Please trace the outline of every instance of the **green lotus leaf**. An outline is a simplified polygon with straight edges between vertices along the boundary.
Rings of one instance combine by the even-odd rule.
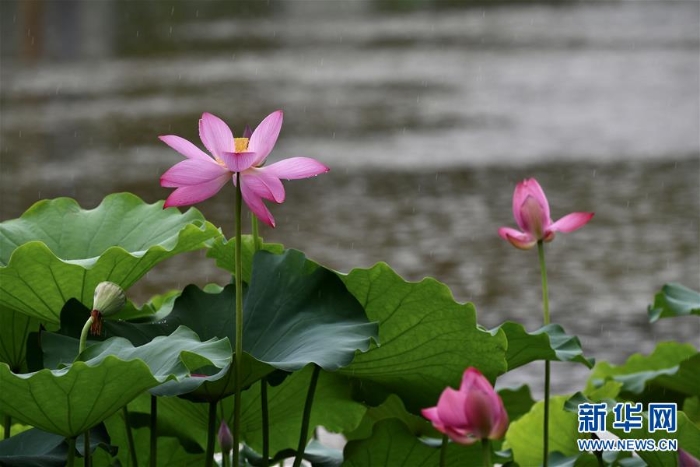
[[[26,350],[27,340],[30,332],[34,332],[39,331],[40,321],[27,315],[0,305],[0,362],[6,362],[14,372],[21,372],[26,366]]]
[[[64,437],[51,433],[36,429],[30,429],[0,442],[0,465],[38,466],[53,467],[61,467],[65,465],[67,449],[67,444]]]
[[[16,419],[44,430],[66,437],[76,436],[113,413],[143,391],[160,383],[152,374],[147,365],[139,360],[125,362],[115,357],[107,357],[100,365],[92,366],[84,362],[77,362],[69,368],[60,370],[44,370],[34,373],[17,375],[10,372],[6,364],[0,364],[0,382],[2,389],[0,396],[0,410]]]
[[[97,365],[109,356],[115,356],[125,361],[139,359],[145,362],[151,369],[155,378],[162,378],[172,374],[178,377],[187,376],[193,371],[208,366],[223,368],[230,364],[232,351],[230,344],[226,338],[221,339],[213,338],[206,341],[200,341],[196,333],[184,326],[179,326],[173,333],[167,336],[160,336],[141,346],[136,347],[127,339],[119,337],[114,337],[87,347],[77,358],[89,362],[93,365]]]
[[[217,341],[213,344],[211,339],[205,343],[200,343],[196,334],[184,326],[180,326],[169,336],[158,336],[135,349],[128,340],[121,338],[111,338],[106,341],[96,343],[89,341],[90,345],[80,357],[89,359],[93,355],[106,355],[113,354],[125,360],[142,357],[148,365],[154,368],[161,368],[169,364],[174,369],[179,369],[181,376],[196,370],[197,376],[176,380],[170,380],[150,390],[152,394],[162,396],[174,396],[194,391],[207,382],[216,382],[215,387],[232,385],[231,347],[226,338]],[[58,333],[44,332],[40,334],[41,350],[43,354],[43,366],[47,368],[58,368],[72,363],[79,345],[79,339],[62,334],[66,329],[62,328]],[[62,323],[69,320],[64,320],[65,315],[74,314],[81,310],[85,320],[89,313],[83,305],[72,299],[67,303],[62,312]],[[244,361],[244,374],[247,378],[250,368],[260,367],[260,363],[248,356]],[[262,375],[267,374],[270,370],[265,367]],[[156,347],[156,352],[143,354]]]
[[[78,357],[86,361],[77,361],[69,366],[54,370],[45,369],[34,373],[14,375],[6,364],[0,364],[0,411],[37,428],[67,437],[75,436],[105,419],[143,391],[169,380],[187,376],[194,369],[205,363],[209,365],[225,365],[230,361],[231,347],[225,339],[201,343],[192,331],[182,326],[170,336],[154,339],[151,343],[135,348],[128,340],[121,338],[112,338],[89,347]]]
[[[356,351],[369,348],[371,338],[376,338],[377,324],[369,323],[361,306],[334,273],[310,261],[299,251],[287,250],[283,255],[277,255],[262,251],[256,253],[250,286],[244,293],[244,351],[258,360],[277,369],[295,371],[312,362],[327,370],[333,371],[351,362]],[[235,287],[231,283],[217,293],[208,293],[192,285],[187,287],[175,301],[172,312],[161,320],[147,323],[134,323],[105,321],[105,327],[111,334],[123,336],[135,342],[142,342],[158,335],[168,334],[174,326],[187,325],[204,339],[217,336],[226,337],[235,343]]]
[[[439,466],[440,448],[429,446],[411,433],[406,425],[398,419],[391,418],[379,421],[375,426],[371,438],[349,441],[344,450],[344,466],[353,467],[377,466],[384,465],[409,466]],[[452,443],[448,445],[445,466],[475,467],[483,465],[481,447],[479,443],[469,446],[465,446]]]
[[[508,340],[507,358],[509,371],[536,360],[567,361],[581,363],[589,368],[593,367],[595,359],[584,357],[578,337],[567,335],[559,324],[550,324],[531,333],[527,332],[522,324],[511,322],[506,322],[492,331],[504,330]]]
[[[420,408],[434,406],[446,386],[459,387],[463,371],[470,366],[476,367],[492,381],[507,370],[506,354],[507,342],[504,331],[496,331],[493,335],[479,328],[476,323],[476,313],[473,305],[456,303],[447,286],[431,278],[427,278],[417,283],[406,282],[385,264],[380,263],[369,269],[356,269],[341,277],[348,289],[361,303],[370,320],[379,322],[379,338],[381,345],[355,357],[353,363],[339,371],[357,381],[358,390],[375,405],[381,403],[387,394],[394,393],[401,397],[409,411],[417,413]]]
[[[523,385],[516,388],[505,388],[498,391],[498,393],[502,400],[511,423],[525,414],[531,409],[535,402],[532,398],[529,386]]]
[[[660,292],[656,294],[654,302],[648,309],[648,313],[650,322],[654,322],[662,318],[692,315],[700,315],[700,293],[677,283],[670,283],[663,286]]]
[[[333,371],[351,362],[357,350],[368,350],[372,338],[376,339],[377,325],[368,321],[363,309],[335,273],[307,260],[303,253],[289,249],[282,256],[260,251],[255,255],[253,273],[249,287],[244,290],[244,388],[275,370],[295,371],[312,362],[327,370]],[[158,320],[133,323],[122,321],[104,320],[105,334],[125,337],[136,345],[142,345],[157,336],[170,334],[177,326],[184,325],[195,331],[203,339],[214,337],[228,337],[231,342],[235,342],[235,288],[232,284],[211,293],[189,285],[174,302],[172,311],[164,317],[160,312],[153,316]],[[76,335],[89,314],[87,308],[70,306],[61,315],[61,332]],[[233,392],[233,374],[203,385],[198,394],[206,400],[215,400]]]
[[[511,423],[506,434],[506,442],[508,446],[512,450],[515,461],[520,465],[542,465],[543,418],[544,406],[543,402],[539,401],[533,405],[529,412]],[[550,427],[557,427],[549,431],[549,446],[550,454],[557,451],[567,456],[573,456],[579,453],[576,439],[585,435],[578,435],[578,420],[577,413],[570,412],[564,409],[564,405],[569,396],[555,396],[550,399]]]
[[[65,438],[59,435],[32,428],[0,442],[0,465],[30,467],[30,466],[45,467],[55,466],[60,467],[65,466],[68,444]],[[107,458],[118,450],[111,445],[110,438],[103,424],[99,424],[89,430],[90,436],[90,450],[94,460],[96,455],[103,455]],[[84,443],[76,443],[76,447],[82,456],[84,452]],[[95,465],[105,465],[99,463]]]
[[[88,210],[82,209],[75,200],[68,198],[41,201],[35,204],[20,217],[0,223],[0,305],[48,322],[58,323],[60,309],[71,296],[90,307],[92,303],[94,289],[99,282],[109,280],[127,289],[159,262],[176,254],[201,248],[205,242],[221,235],[218,229],[204,220],[200,212],[193,208],[182,214],[178,209],[163,209],[163,201],[148,205],[134,195],[126,193],[108,195],[97,208]]]
[[[411,413],[406,410],[402,401],[397,395],[391,394],[381,405],[374,407],[369,407],[359,426],[351,432],[345,434],[346,440],[365,439],[371,436],[374,425],[382,420],[391,419],[397,419],[403,422],[412,434],[419,437],[423,436],[433,438],[439,438],[443,435],[433,428],[432,424],[422,417]]]
[[[606,362],[601,362],[596,365],[589,378],[587,385],[587,391],[602,385],[607,381],[612,380],[622,384],[620,391],[635,399],[639,399],[641,395],[657,388],[662,392],[671,390],[686,396],[700,396],[700,354],[692,345],[673,342],[663,342],[648,356],[637,354],[631,356],[625,364],[617,366]]]
[[[137,313],[136,324],[107,319],[104,321],[105,335],[119,335],[128,338],[133,344],[143,346],[172,333],[176,329],[184,324],[201,325],[201,320],[178,319],[181,312],[186,318],[197,318],[188,313],[186,308],[182,308],[172,316],[168,316],[174,305],[175,296],[170,293],[165,296],[158,296],[142,308],[146,313]],[[79,343],[78,337],[86,320],[90,315],[90,310],[75,299],[69,299],[61,311],[61,327],[56,333],[42,332],[40,338],[29,340],[37,342],[36,348],[30,344],[29,351],[42,353],[42,361],[40,367],[55,368],[71,363],[74,359]],[[168,381],[150,390],[152,394],[162,396],[176,396],[196,391],[200,400],[217,400],[235,391],[233,365],[227,364],[197,370],[198,376],[176,381]],[[246,387],[274,370],[274,368],[253,358],[244,352],[243,361],[243,386]],[[220,304],[224,307],[232,306],[232,299],[225,298]],[[105,336],[92,336],[88,343],[100,342]],[[231,363],[231,348],[227,347],[228,354],[222,354]],[[156,311],[153,307],[158,305],[162,307]],[[205,330],[203,334],[213,334]]]

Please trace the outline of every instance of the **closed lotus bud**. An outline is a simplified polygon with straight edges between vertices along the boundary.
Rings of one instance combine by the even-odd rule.
[[[101,334],[102,326],[102,320],[103,316],[108,316],[113,315],[121,310],[124,306],[126,302],[126,298],[124,292],[120,286],[112,282],[105,281],[98,284],[94,291],[93,309],[91,313],[93,320],[91,328],[91,334],[96,335]]]
[[[218,433],[218,440],[224,455],[229,455],[233,448],[233,439],[232,434],[228,426],[224,420],[222,420]]]
[[[678,467],[700,467],[700,461],[691,455],[683,449],[679,449],[678,454]]]
[[[109,316],[114,314],[121,310],[127,301],[123,290],[116,283],[105,281],[98,284],[95,290],[94,295],[93,309],[98,311],[104,316]]]
[[[502,401],[489,382],[476,368],[471,367],[467,369],[463,375],[462,382],[459,390],[455,390],[449,387],[445,389],[439,399],[437,406],[421,410],[423,416],[432,422],[433,426],[439,431],[447,435],[454,441],[461,444],[470,444],[483,439],[499,439],[503,437],[508,427],[508,417]]]

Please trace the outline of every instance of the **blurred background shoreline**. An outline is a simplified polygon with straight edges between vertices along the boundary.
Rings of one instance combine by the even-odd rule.
[[[549,197],[554,220],[572,211],[596,211],[595,219],[581,231],[559,237],[547,247],[553,320],[580,337],[587,355],[620,363],[634,352],[650,352],[659,341],[672,339],[700,346],[700,322],[691,318],[648,324],[645,309],[663,283],[674,281],[700,289],[700,3],[695,1],[599,2],[316,1],[312,0],[212,2],[39,1],[1,1],[0,120],[0,220],[15,218],[39,199],[70,195],[89,209],[111,192],[131,191],[150,203],[166,197],[170,191],[159,186],[158,177],[182,157],[156,139],[159,134],[178,134],[200,146],[196,122],[205,110],[225,119],[237,134],[279,107],[285,111],[285,124],[270,161],[301,155],[316,158],[331,166],[331,172],[315,179],[287,182],[287,202],[271,208],[279,228],[262,232],[266,239],[305,251],[309,257],[340,272],[385,261],[408,281],[432,276],[448,285],[457,300],[474,302],[480,324],[490,328],[508,319],[523,322],[531,331],[539,327],[541,313],[539,275],[534,252],[519,252],[497,237],[498,226],[514,226],[510,202],[515,183],[526,177],[537,177]],[[177,286],[228,280],[200,253],[164,262],[128,292],[137,302]],[[216,197],[196,206],[214,223],[231,235],[233,190],[228,186]],[[555,391],[570,391],[582,386],[587,371],[570,365],[556,365]],[[527,370],[506,375],[499,384],[529,383],[538,389],[539,371]]]

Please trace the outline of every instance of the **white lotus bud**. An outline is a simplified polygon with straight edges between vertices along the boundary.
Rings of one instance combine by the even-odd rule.
[[[114,314],[121,310],[126,303],[126,299],[123,289],[116,284],[112,282],[105,281],[98,284],[95,290],[94,294],[93,309],[99,312],[104,316],[109,316]]]

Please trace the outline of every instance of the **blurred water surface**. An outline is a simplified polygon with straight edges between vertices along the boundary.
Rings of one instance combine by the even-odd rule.
[[[279,228],[264,231],[265,238],[302,250],[321,263],[341,271],[385,261],[409,281],[432,275],[449,286],[457,300],[475,302],[482,325],[492,327],[507,319],[524,322],[531,331],[541,324],[541,296],[535,251],[520,252],[498,238],[497,227],[513,224],[510,199],[517,181],[535,175],[547,192],[555,219],[573,210],[596,211],[593,221],[581,231],[559,237],[547,247],[553,320],[580,337],[587,354],[619,363],[634,352],[650,352],[658,341],[673,339],[700,345],[700,320],[687,318],[648,325],[645,308],[661,285],[672,280],[700,289],[700,103],[700,4],[696,2],[602,2],[562,4],[463,4],[448,2],[337,1],[203,2],[105,2],[1,2],[2,50],[0,102],[0,220],[17,217],[36,200],[67,195],[92,208],[111,191],[132,191],[151,203],[169,194],[159,186],[158,177],[181,157],[156,139],[159,134],[177,134],[198,143],[197,120],[204,110],[220,115],[237,133],[279,107],[285,110],[285,124],[271,161],[298,155],[312,156],[330,165],[333,171],[313,180],[287,182],[288,201],[272,208]],[[138,300],[189,282],[227,281],[201,253],[173,259],[158,267],[129,292]],[[198,207],[228,234],[232,233],[233,190],[229,187]],[[558,364],[553,382],[557,391],[575,390],[583,384],[585,369]],[[540,371],[529,368],[504,377],[504,384],[526,382],[538,387]]]

